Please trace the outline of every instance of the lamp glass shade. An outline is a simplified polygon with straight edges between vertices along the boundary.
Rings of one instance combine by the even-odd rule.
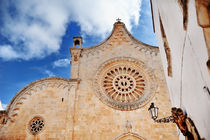
[[[151,103],[151,104],[148,110],[150,113],[151,117],[153,120],[157,119],[158,115],[158,107],[155,107],[154,103]]]

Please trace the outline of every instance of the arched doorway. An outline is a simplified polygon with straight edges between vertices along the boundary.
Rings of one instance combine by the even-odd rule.
[[[134,133],[128,132],[130,133],[125,133],[117,137],[115,140],[146,140],[144,138],[135,133]]]

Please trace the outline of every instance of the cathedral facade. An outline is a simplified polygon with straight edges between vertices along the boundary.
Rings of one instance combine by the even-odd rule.
[[[98,45],[87,48],[82,48],[82,38],[76,36],[73,40],[73,46],[70,50],[72,59],[71,64],[71,74],[70,79],[55,77],[41,79],[33,82],[19,91],[9,104],[5,111],[1,111],[0,118],[1,122],[0,127],[0,139],[52,139],[97,140],[157,140],[161,139],[178,140],[178,132],[174,123],[156,123],[152,120],[148,111],[149,106],[153,101],[159,108],[159,118],[171,115],[171,104],[167,88],[162,64],[158,47],[150,46],[135,39],[127,30],[123,22],[117,21],[114,25],[111,35],[104,41]]]

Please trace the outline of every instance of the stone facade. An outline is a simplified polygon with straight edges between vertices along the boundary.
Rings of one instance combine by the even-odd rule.
[[[171,115],[171,105],[162,67],[159,51],[157,47],[147,45],[136,40],[127,30],[125,25],[119,21],[114,24],[114,28],[110,36],[103,42],[98,45],[88,48],[82,48],[81,38],[74,38],[74,47],[69,49],[72,57],[71,66],[71,79],[56,78],[56,77],[42,79],[34,82],[22,89],[11,101],[3,117],[4,121],[1,125],[0,130],[0,139],[63,139],[86,140],[125,140],[129,139],[136,140],[159,140],[163,139],[178,140],[178,133],[175,124],[171,123],[162,124],[158,124],[153,121],[149,115],[148,109],[152,101],[160,108],[159,118]],[[76,47],[78,44],[80,47]]]
[[[151,0],[153,17],[154,29],[160,48],[160,52],[166,79],[172,104],[172,106],[182,108],[185,112],[193,121],[201,137],[201,138],[210,139],[210,108],[209,110],[210,102],[210,78],[209,74],[210,70],[210,12],[209,8],[210,6],[210,0],[174,0],[170,1],[166,0]],[[182,134],[179,139],[185,139]],[[169,66],[171,69],[171,75],[168,70]],[[165,51],[167,47],[171,51]]]

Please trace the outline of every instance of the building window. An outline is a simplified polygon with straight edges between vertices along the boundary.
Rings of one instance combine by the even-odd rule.
[[[139,99],[143,93],[143,92],[145,88],[145,82],[143,77],[138,70],[132,68],[126,67],[115,67],[115,68],[110,70],[106,75],[103,81],[104,88],[108,96],[117,102],[133,102]]]
[[[43,130],[45,124],[44,123],[43,117],[42,119],[40,116],[37,116],[33,118],[29,123],[29,129],[31,133],[31,134],[36,135],[41,131]]]
[[[111,107],[122,111],[128,111],[137,109],[145,105],[149,100],[156,92],[157,85],[153,70],[142,62],[135,59],[125,57],[122,57],[118,58],[114,58],[102,64],[97,71],[95,79],[93,83],[97,95],[102,102]]]
[[[168,43],[167,38],[165,34],[164,28],[162,22],[160,15],[159,17],[160,22],[160,26],[163,42],[164,48],[166,56],[168,67],[167,65],[168,76],[171,77],[172,77],[172,66],[171,57],[171,53]]]

